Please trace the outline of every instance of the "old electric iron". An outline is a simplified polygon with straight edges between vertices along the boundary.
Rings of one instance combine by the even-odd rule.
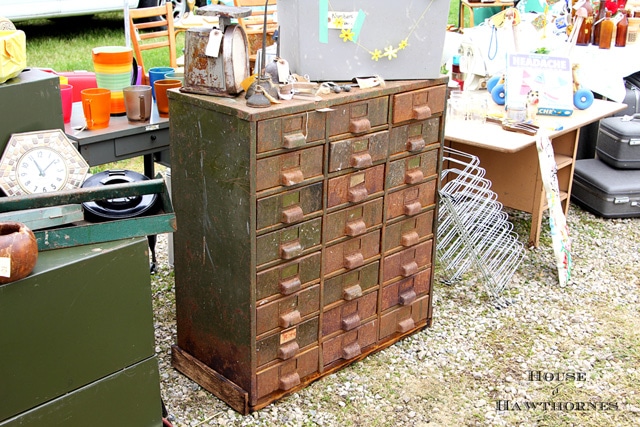
[[[252,9],[248,7],[236,7],[217,5],[210,5],[197,8],[196,15],[217,16],[219,20],[219,28],[207,28],[201,27],[189,29],[186,33],[185,42],[185,81],[181,91],[185,92],[209,95],[235,97],[243,91],[242,82],[249,77],[249,61],[246,35],[242,27],[236,24],[231,24],[231,20],[251,15]]]

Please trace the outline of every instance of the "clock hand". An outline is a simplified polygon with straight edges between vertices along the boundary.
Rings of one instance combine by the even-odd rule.
[[[54,160],[48,164],[41,172],[42,172],[41,175],[44,176],[46,171],[50,166],[56,162],[56,160]]]
[[[41,176],[45,176],[44,171],[40,166],[33,156],[30,155],[29,157],[33,162],[36,166],[39,171],[39,175]]]

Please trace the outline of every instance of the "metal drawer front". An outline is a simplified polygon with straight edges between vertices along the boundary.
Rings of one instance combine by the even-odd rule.
[[[319,362],[319,351],[318,347],[313,347],[301,353],[295,357],[270,367],[256,374],[256,392],[252,393],[255,397],[250,404],[255,405],[258,400],[274,392],[289,390],[298,385],[308,376],[318,372]]]
[[[323,302],[322,306],[326,307],[339,301],[352,301],[378,285],[379,269],[379,260],[358,269],[331,278],[325,279],[323,287]]]
[[[314,285],[295,294],[287,296],[270,303],[257,307],[256,312],[256,335],[259,336],[274,329],[286,329],[294,326],[302,322],[305,318],[319,310],[320,302],[320,289],[319,285]]]
[[[435,114],[442,113],[444,109],[446,93],[446,86],[436,86],[436,87],[407,92],[393,95],[392,102],[393,114],[392,123],[395,124],[410,120],[423,120],[428,118]]]
[[[433,178],[437,172],[438,160],[438,155],[439,151],[436,149],[431,149],[424,153],[394,161],[389,164],[386,176],[386,189],[391,189],[405,185],[411,185],[420,183],[426,179]]]
[[[418,215],[386,226],[384,242],[383,253],[387,253],[397,248],[404,247],[410,247],[418,243],[426,238],[432,237],[433,233],[433,219],[434,211],[433,209]]]
[[[324,274],[327,275],[344,269],[351,270],[358,268],[369,262],[374,260],[380,253],[380,230],[376,230],[361,237],[348,240],[344,242],[330,246],[325,249],[325,257]]]
[[[337,141],[330,144],[329,155],[329,172],[333,172],[351,168],[362,169],[371,166],[375,163],[385,160],[388,154],[389,138],[389,131],[383,131],[361,137]]]
[[[311,185],[258,200],[257,205],[256,225],[258,231],[277,225],[287,225],[303,221],[309,218],[309,217],[322,211],[323,189],[323,183],[319,182]]]
[[[256,240],[256,261],[258,266],[274,261],[292,259],[308,253],[317,249],[321,242],[321,218],[317,218],[312,220],[257,237]]]
[[[116,156],[122,156],[147,151],[159,151],[162,147],[170,148],[169,129],[165,129],[159,129],[156,131],[145,133],[145,138],[140,138],[140,136],[134,136],[123,137],[115,139],[115,152]]]
[[[416,299],[420,298],[424,295],[429,293],[431,285],[431,269],[428,268],[408,278],[400,280],[385,286],[382,290],[382,302],[381,311],[385,311],[392,307],[399,306],[405,306],[413,304]]]
[[[307,182],[315,178],[323,177],[323,145],[309,148],[262,159],[257,161],[256,180],[256,191],[260,191],[271,188],[283,186],[288,187]]]
[[[428,294],[408,306],[404,306],[390,312],[382,316],[380,320],[380,339],[386,338],[396,334],[403,334],[409,332],[417,326],[423,321],[430,318],[431,301]]]
[[[332,110],[327,114],[327,126],[329,138],[344,134],[359,135],[375,130],[378,127],[387,125],[387,121],[389,104],[389,100],[387,96],[346,104],[332,106]]]
[[[321,141],[325,138],[325,113],[311,111],[306,113],[261,121],[257,123],[257,144],[256,148],[258,154],[270,151],[282,149],[292,149],[304,147],[306,145]]]
[[[387,220],[399,217],[403,215],[412,216],[420,213],[423,209],[435,205],[435,199],[436,181],[435,179],[419,185],[410,187],[387,195]]]
[[[377,297],[378,293],[374,291],[352,301],[342,304],[323,313],[322,337],[326,337],[338,331],[349,331],[355,329],[375,315],[377,311]]]
[[[316,252],[296,260],[258,273],[256,284],[256,298],[258,301],[271,296],[278,295],[289,295],[307,286],[320,278],[321,261],[321,252]]]
[[[381,193],[384,188],[384,175],[385,165],[379,165],[361,171],[329,179],[328,184],[328,208],[348,203],[358,203]]]
[[[313,317],[293,327],[261,339],[257,341],[256,346],[257,364],[259,368],[268,363],[277,360],[288,360],[299,354],[304,348],[318,342],[319,324],[319,317]]]
[[[396,127],[392,128],[390,132],[389,155],[393,156],[419,152],[423,150],[431,144],[439,144],[440,140],[440,134],[442,117],[435,117],[427,120]]]
[[[341,360],[349,360],[355,358],[360,355],[365,348],[375,343],[377,339],[378,320],[372,320],[356,329],[336,336],[323,342],[322,345],[323,363],[325,367],[334,362]]]
[[[416,246],[385,257],[383,263],[383,284],[392,279],[400,277],[409,277],[416,273],[421,269],[431,264],[433,240],[429,240]]]
[[[345,236],[354,237],[364,234],[382,223],[383,203],[382,197],[370,201],[329,214],[326,219],[324,234],[325,232],[324,241],[327,243]]]

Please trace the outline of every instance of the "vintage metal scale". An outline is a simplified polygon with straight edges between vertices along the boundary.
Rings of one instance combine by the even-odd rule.
[[[234,7],[215,5],[209,5],[197,9],[195,14],[209,16],[219,16],[219,28],[209,28],[201,27],[188,29],[185,39],[185,82],[181,91],[192,93],[231,97],[236,96],[243,90],[241,84],[249,75],[249,62],[247,37],[243,28],[236,24],[231,24],[231,20],[248,16],[253,12],[249,7]]]

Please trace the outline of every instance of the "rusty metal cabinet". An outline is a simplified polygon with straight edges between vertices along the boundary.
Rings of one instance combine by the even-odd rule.
[[[172,347],[172,360],[175,367],[244,415],[431,324],[431,284],[433,276],[436,198],[443,133],[446,83],[445,79],[388,82],[386,87],[328,95],[317,101],[293,100],[264,109],[248,108],[243,98],[222,98],[171,92],[172,189],[178,229],[174,236],[177,319],[177,344]]]

